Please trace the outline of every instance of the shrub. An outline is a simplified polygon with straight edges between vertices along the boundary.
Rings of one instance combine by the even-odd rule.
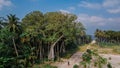
[[[50,64],[46,64],[40,67],[41,68],[58,68],[55,66],[51,66]]]
[[[78,65],[74,65],[73,68],[79,68],[79,66]]]

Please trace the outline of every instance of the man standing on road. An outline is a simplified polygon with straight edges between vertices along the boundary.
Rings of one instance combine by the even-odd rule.
[[[68,65],[69,67],[70,63],[68,60]]]

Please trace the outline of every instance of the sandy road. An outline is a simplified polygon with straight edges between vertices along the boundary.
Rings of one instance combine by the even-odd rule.
[[[108,54],[103,54],[100,56],[107,58],[108,60],[108,62],[110,62],[112,66],[112,68],[120,68],[120,55],[116,55]],[[108,59],[111,58],[111,60]]]
[[[82,53],[80,52],[76,52],[75,55],[74,53],[72,57],[71,55],[71,58],[65,62],[62,63],[58,65],[58,68],[74,68],[72,67],[76,64],[80,64],[78,63],[82,60],[80,59],[82,55]],[[68,64],[69,61],[69,66]]]
[[[83,59],[81,59],[82,53],[81,52],[77,52],[74,54],[73,55],[71,58],[64,62],[58,64],[57,67],[60,68],[73,68],[73,67],[76,63],[78,66],[79,62]],[[100,54],[101,56],[107,58],[108,60],[111,64],[113,68],[120,68],[120,55],[116,55],[108,54]],[[68,64],[68,60],[70,64],[69,66]],[[112,60],[109,60],[109,56],[111,59]],[[103,68],[108,68],[106,66]]]
[[[70,56],[72,57],[68,59],[68,60],[61,63],[58,63],[57,66],[59,68],[73,68],[73,67],[76,63],[78,66],[81,60],[82,62],[81,56],[82,58],[82,53],[84,52],[75,52],[77,53],[73,54],[73,56]],[[108,59],[109,60],[107,61],[111,63],[112,67],[113,68],[120,68],[120,55],[104,54],[100,54],[101,56]],[[88,45],[86,49],[89,49],[90,47],[90,45]],[[104,66],[104,68],[107,68],[107,66]],[[70,65],[68,65],[68,63],[69,61]],[[110,57],[111,59],[110,61],[109,59]],[[92,43],[91,42],[91,44],[92,44]]]

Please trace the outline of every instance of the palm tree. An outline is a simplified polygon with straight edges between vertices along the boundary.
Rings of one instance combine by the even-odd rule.
[[[7,15],[8,29],[9,27],[10,32],[12,32],[16,34],[17,34],[17,36],[14,36],[12,39],[14,47],[17,57],[18,57],[18,52],[17,47],[15,41],[16,43],[15,38],[19,38],[18,37],[18,33],[20,32],[20,27],[19,29],[18,22],[19,18],[16,17],[16,15],[9,14],[11,15]]]
[[[3,27],[1,19],[0,22],[0,29],[4,28]]]
[[[9,29],[11,33],[12,32],[18,33],[20,31],[19,22],[18,20],[20,19],[15,16],[17,15],[10,14],[8,15],[7,16],[8,20],[7,18],[8,26]]]
[[[98,29],[96,29],[95,34],[94,32],[96,39],[96,40],[98,43],[98,45],[100,41],[99,40],[99,34],[100,30]]]

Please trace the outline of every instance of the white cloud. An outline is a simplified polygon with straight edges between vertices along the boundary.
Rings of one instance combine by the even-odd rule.
[[[104,23],[102,23],[106,20],[104,18],[97,16],[90,16],[86,14],[79,14],[78,19],[78,21],[80,21],[84,23],[84,25],[87,25],[85,26],[90,25],[97,25],[101,26],[101,24],[104,25]]]
[[[108,12],[114,14],[120,13],[120,6],[119,8],[120,4],[120,0],[105,0],[102,5],[104,6],[102,7],[105,7],[107,11]]]
[[[83,1],[77,6],[82,7],[84,7],[93,9],[97,9],[101,8],[101,5],[97,3],[91,3]]]
[[[120,6],[119,8],[120,4],[120,0],[103,0],[103,2],[101,3],[92,3],[84,1],[82,1],[79,5],[79,7],[83,7],[93,9],[100,9],[104,8],[107,12],[114,14],[120,13]]]
[[[108,9],[107,11],[110,13],[115,14],[120,13],[120,8],[116,8],[118,9]]]
[[[120,23],[120,17],[118,18],[106,18],[98,16],[92,16],[85,14],[79,14],[78,17],[77,21],[83,22],[82,23],[86,26],[91,26],[89,25],[93,26],[91,25],[98,26],[106,26],[104,25],[108,24],[114,25],[115,24],[119,25]]]
[[[2,10],[2,8],[6,7],[7,5],[7,7],[12,5],[11,1],[9,0],[0,0],[0,10]]]
[[[61,10],[63,9],[59,10],[60,12],[65,13],[69,13],[67,14],[71,13],[67,10]]]
[[[108,8],[113,7],[113,8],[119,6],[120,6],[120,0],[106,0],[103,2],[103,6]]]

